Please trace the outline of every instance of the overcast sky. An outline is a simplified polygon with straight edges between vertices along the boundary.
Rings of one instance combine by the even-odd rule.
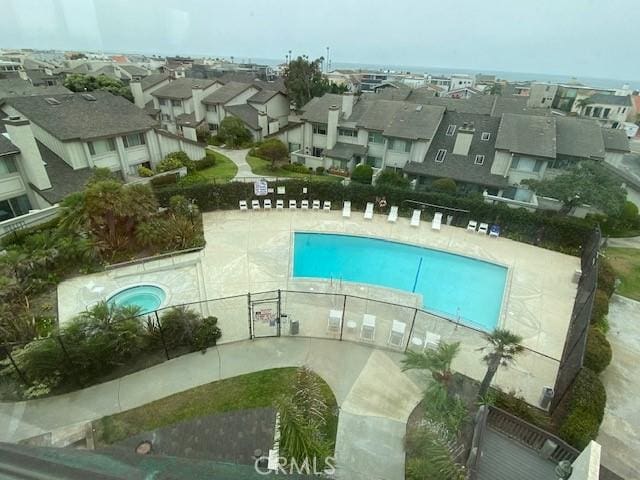
[[[474,71],[495,70],[640,80],[640,63],[637,59],[639,0],[393,0],[175,0],[0,0],[0,46],[177,54],[201,54],[211,56],[234,56],[238,59],[284,58],[290,48],[295,55],[305,53],[314,58],[325,54],[325,47],[330,45],[332,61],[376,64],[467,68]]]

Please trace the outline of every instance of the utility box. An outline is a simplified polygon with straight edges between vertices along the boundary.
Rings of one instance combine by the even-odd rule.
[[[298,335],[299,333],[299,322],[300,321],[291,319],[290,322],[290,326],[289,331],[290,335]]]
[[[544,443],[542,447],[539,452],[539,455],[543,458],[547,460],[549,460],[558,447],[558,446],[553,440],[547,439]]]
[[[552,400],[554,396],[554,391],[553,387],[548,386],[544,386],[542,392],[542,396],[540,401],[540,405],[542,409],[548,410],[549,407]]]
[[[574,272],[573,277],[573,283],[578,284],[579,284],[582,275],[582,271],[580,269],[576,269]]]

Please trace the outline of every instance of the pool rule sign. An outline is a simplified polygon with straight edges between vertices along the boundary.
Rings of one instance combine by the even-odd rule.
[[[268,185],[267,181],[263,178],[262,179],[256,180],[254,183],[254,194],[257,196],[266,196],[268,193]]]

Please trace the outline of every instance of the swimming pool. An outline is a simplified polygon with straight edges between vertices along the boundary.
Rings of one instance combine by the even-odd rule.
[[[152,285],[137,285],[123,290],[110,297],[107,301],[108,304],[115,304],[119,306],[136,306],[140,307],[142,313],[149,313],[159,308],[166,297],[165,291],[160,287]]]
[[[486,331],[492,331],[498,324],[508,269],[499,265],[463,256],[406,244],[373,238],[335,234],[305,233],[295,232],[292,277],[332,278],[347,281],[377,285],[422,294],[424,309],[455,319]]]

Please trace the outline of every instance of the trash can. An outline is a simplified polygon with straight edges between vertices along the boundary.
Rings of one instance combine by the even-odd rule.
[[[453,218],[453,216],[451,215],[447,215],[446,221],[446,225],[450,226],[452,222]]]
[[[543,387],[542,396],[540,403],[540,407],[544,409],[548,409],[552,400],[554,396],[554,391],[553,387],[548,386],[544,386],[546,387]]]
[[[290,335],[295,335],[299,334],[299,321],[297,320],[292,320],[294,319],[290,320]]]

